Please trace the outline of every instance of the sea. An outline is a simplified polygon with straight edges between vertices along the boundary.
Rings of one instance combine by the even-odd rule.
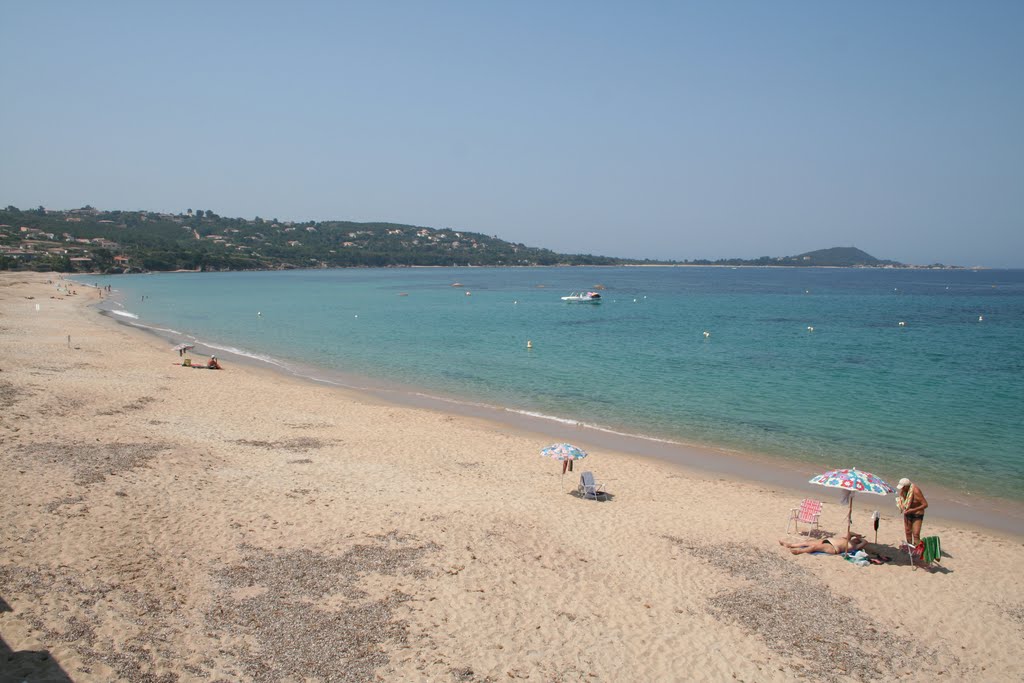
[[[317,381],[435,401],[451,408],[479,406],[564,426],[568,438],[581,423],[598,433],[628,435],[653,442],[706,446],[720,453],[748,453],[798,464],[809,471],[855,466],[893,482],[904,475],[954,492],[1024,502],[1024,270],[642,267],[406,268],[77,276],[79,282],[113,288],[101,307],[117,320],[153,331],[172,344],[195,343],[199,352],[251,359]],[[578,290],[600,292],[601,304],[567,303],[561,297]]]

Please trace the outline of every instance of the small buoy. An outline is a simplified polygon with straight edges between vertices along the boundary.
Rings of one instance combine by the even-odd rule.
[[[528,349],[532,349],[532,341],[530,340],[528,340],[526,344],[526,348]]]
[[[633,300],[634,304],[635,302],[636,304],[637,300],[635,297]]]
[[[358,318],[358,314],[355,314],[354,317],[357,318]]]
[[[808,326],[807,329],[809,332],[813,332],[814,331],[814,327],[812,326]]]
[[[897,324],[901,327],[905,327],[906,325],[907,324],[903,321],[901,321]]]
[[[979,315],[978,320],[980,322],[982,322],[984,319],[982,315]]]
[[[708,331],[704,331],[703,334],[704,338],[709,338],[710,336],[710,332]]]
[[[258,318],[259,317],[263,316],[262,315],[262,314],[259,310],[257,313]]]
[[[516,300],[512,303],[517,304],[518,304],[518,301]]]
[[[467,296],[471,296],[471,292],[470,291],[466,291],[465,294]]]

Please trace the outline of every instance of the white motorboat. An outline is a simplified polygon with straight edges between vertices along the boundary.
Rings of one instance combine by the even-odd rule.
[[[561,297],[561,300],[572,303],[601,303],[601,296],[598,292],[589,291],[587,292],[572,292],[570,295]]]

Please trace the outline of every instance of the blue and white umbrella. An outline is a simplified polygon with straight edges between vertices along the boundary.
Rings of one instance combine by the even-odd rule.
[[[587,457],[587,453],[581,449],[568,443],[558,443],[541,449],[541,456],[546,457],[563,462],[562,475],[563,479],[568,465],[571,461],[578,460]]]
[[[540,451],[542,456],[551,458],[560,461],[584,459],[588,454],[581,449],[573,445],[566,443],[558,443],[544,448]]]

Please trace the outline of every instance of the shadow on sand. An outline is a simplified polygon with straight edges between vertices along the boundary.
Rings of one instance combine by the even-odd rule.
[[[52,657],[48,650],[28,651],[13,651],[0,636],[0,683],[20,683],[24,682],[37,683],[73,683],[73,681],[57,662]],[[0,596],[0,612],[13,612],[12,607]]]
[[[907,567],[911,566],[911,559],[907,552],[896,545],[877,543],[870,543],[866,550],[872,556],[876,555],[891,558],[891,561],[885,564]],[[931,573],[944,574],[954,573],[951,569],[936,563],[926,564],[919,558],[914,558],[913,566]],[[953,558],[951,554],[944,550],[940,553],[942,558]]]
[[[596,497],[592,495],[585,496],[578,488],[577,490],[567,491],[568,495],[584,500],[600,502],[614,501],[615,496],[614,494],[603,491],[599,492]]]

